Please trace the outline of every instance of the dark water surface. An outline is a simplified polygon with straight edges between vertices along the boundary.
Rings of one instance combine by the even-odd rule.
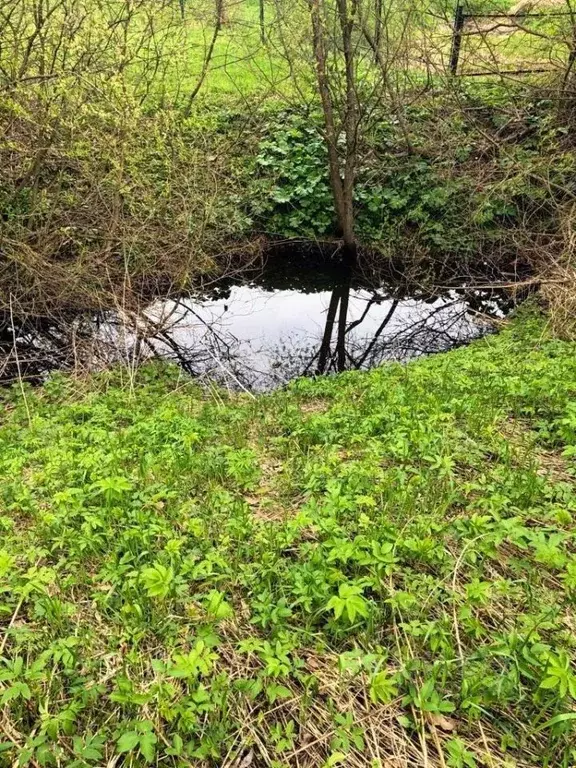
[[[406,361],[415,357],[454,348],[492,330],[491,319],[502,318],[514,306],[510,296],[501,291],[460,287],[433,292],[399,285],[398,281],[370,281],[332,262],[321,267],[299,264],[277,268],[273,261],[256,274],[215,283],[209,290],[151,303],[137,316],[116,311],[78,314],[64,318],[0,318],[0,380],[8,384],[20,375],[36,383],[43,380],[51,370],[77,368],[98,369],[119,361],[133,366],[153,356],[173,360],[191,375],[236,389],[262,390],[281,386],[296,376],[322,374],[347,369],[370,368],[388,360]]]

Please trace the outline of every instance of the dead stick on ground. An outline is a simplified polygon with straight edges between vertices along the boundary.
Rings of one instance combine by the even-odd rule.
[[[9,632],[17,618],[19,612],[25,598],[22,596],[16,607],[6,630],[4,636],[0,645],[0,656],[1,656],[5,648],[7,641]]]

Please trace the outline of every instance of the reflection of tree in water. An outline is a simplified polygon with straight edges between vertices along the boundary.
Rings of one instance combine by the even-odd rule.
[[[104,343],[93,344],[105,316],[99,313],[89,313],[84,316],[38,317],[15,317],[11,312],[2,312],[0,316],[0,384],[10,384],[21,378],[33,383],[41,383],[49,372],[58,369],[66,370],[76,366],[88,357],[101,356],[104,352]]]
[[[120,361],[132,365],[151,357],[169,358],[191,375],[241,389],[263,389],[281,385],[295,377],[371,367],[389,359],[406,360],[421,354],[442,351],[459,345],[483,332],[483,326],[470,319],[473,313],[501,317],[514,305],[513,298],[502,292],[469,290],[451,291],[442,296],[421,296],[410,304],[403,296],[381,288],[367,292],[364,288],[365,306],[354,320],[350,320],[350,302],[353,283],[349,270],[333,284],[321,334],[294,333],[272,348],[254,347],[239,339],[229,330],[209,321],[186,299],[163,304],[161,311],[155,314],[89,313],[71,318],[40,318],[11,322],[10,316],[0,316],[0,381],[7,383],[21,377],[34,382],[41,382],[50,370],[83,367],[94,369]],[[368,330],[366,323],[377,305],[382,315],[379,325]],[[194,324],[194,337],[182,339],[182,324]]]
[[[241,389],[253,389],[263,373],[255,369],[247,362],[240,340],[230,333],[222,333],[215,324],[209,324],[199,313],[183,302],[175,301],[167,316],[161,315],[155,322],[156,330],[144,339],[145,344],[155,358],[170,358],[192,377],[209,379],[223,385],[231,385]],[[196,319],[196,326],[200,331],[191,347],[177,340],[177,333],[182,318],[186,319],[191,316]]]
[[[452,297],[447,297],[438,305],[438,296],[428,297],[428,304],[411,310],[409,318],[394,324],[398,311],[402,306],[400,298],[392,298],[378,290],[373,291],[360,317],[348,323],[348,311],[350,299],[350,282],[344,280],[332,290],[321,342],[305,349],[295,343],[292,348],[286,345],[277,350],[278,367],[289,373],[289,378],[304,375],[323,374],[348,370],[374,367],[387,360],[405,361],[421,355],[444,351],[458,346],[484,333],[490,327],[486,321],[502,316],[513,308],[514,302],[502,293],[486,290],[481,298],[473,291],[452,292]],[[358,335],[373,305],[388,303],[389,307],[377,328],[368,334]],[[470,315],[484,318],[484,322],[475,322]]]
[[[258,367],[250,364],[250,357],[237,339],[230,343],[231,336],[224,338],[208,326],[202,341],[208,350],[208,366],[199,365],[198,349],[178,350],[179,360],[186,359],[188,372],[195,365],[195,373],[226,383],[235,383],[249,389],[279,386],[298,376],[328,373],[350,369],[369,368],[391,359],[404,361],[422,354],[444,351],[460,345],[485,332],[491,326],[474,320],[474,316],[481,315],[486,319],[500,317],[510,308],[507,296],[487,290],[481,300],[474,292],[474,309],[471,308],[470,295],[463,291],[442,297],[430,296],[427,301],[413,302],[407,317],[397,318],[399,310],[407,307],[399,297],[393,298],[379,290],[373,291],[359,317],[349,322],[350,283],[343,281],[333,287],[321,335],[317,337],[293,333],[272,348],[256,350],[264,353],[267,365]],[[362,333],[362,327],[374,305],[384,305],[387,309],[377,328],[369,333]]]

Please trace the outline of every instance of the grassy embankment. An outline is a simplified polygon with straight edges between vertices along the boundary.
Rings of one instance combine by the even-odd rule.
[[[182,766],[566,766],[573,765],[576,686],[574,604],[576,589],[574,456],[576,452],[576,347],[548,338],[542,320],[525,316],[499,335],[453,352],[401,366],[295,383],[286,391],[255,398],[203,392],[173,368],[148,366],[131,378],[119,369],[84,382],[56,377],[41,390],[4,392],[0,441],[0,765],[115,766],[152,764]]]

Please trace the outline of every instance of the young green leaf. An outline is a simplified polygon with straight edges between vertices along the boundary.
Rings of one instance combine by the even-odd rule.
[[[165,598],[170,591],[174,577],[173,568],[165,566],[157,562],[154,566],[144,569],[141,574],[144,585],[147,591],[148,596],[155,597]]]

